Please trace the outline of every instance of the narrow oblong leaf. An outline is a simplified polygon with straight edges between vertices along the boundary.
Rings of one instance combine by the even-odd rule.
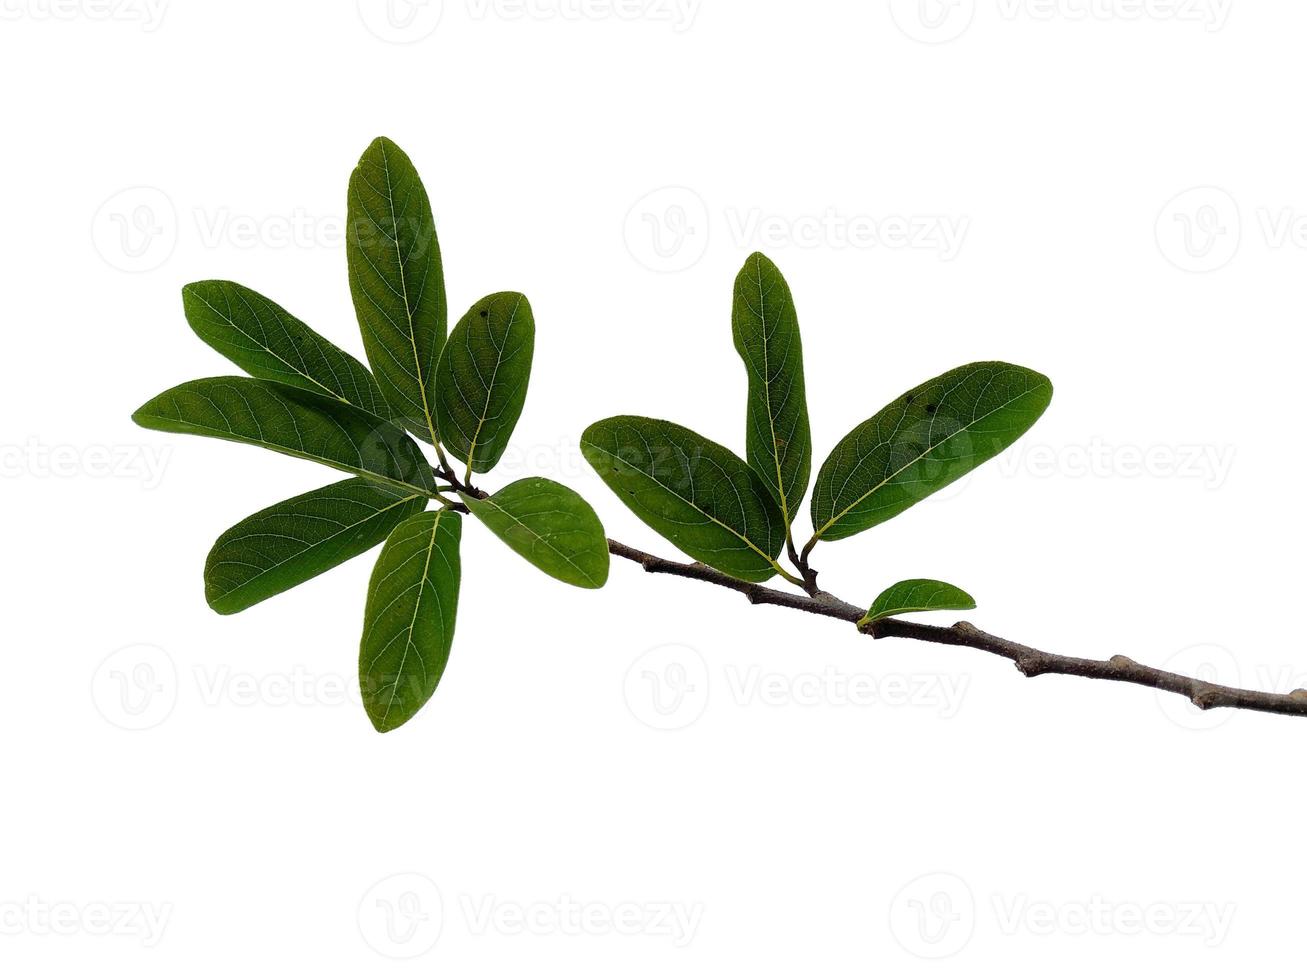
[[[432,470],[416,444],[398,426],[335,399],[276,382],[240,377],[220,377],[196,380],[179,385],[151,399],[133,414],[133,421],[146,428],[168,432],[200,435],[257,446],[316,462],[404,490],[428,494],[435,488]]]
[[[276,381],[335,398],[383,418],[389,416],[389,408],[369,370],[353,356],[335,346],[277,304],[253,290],[231,281],[209,280],[189,284],[183,288],[183,304],[188,323],[201,339],[254,377]]]
[[[941,581],[928,579],[910,579],[896,583],[882,592],[872,604],[867,614],[856,624],[860,626],[882,619],[906,613],[942,610],[967,610],[976,608],[975,600],[967,593],[958,587]]]
[[[365,708],[374,727],[381,732],[391,731],[411,719],[433,694],[445,669],[453,640],[461,575],[459,547],[462,523],[460,515],[448,509],[423,513],[404,520],[389,536],[375,565],[367,596],[364,630],[360,646],[360,682]]]
[[[843,438],[819,470],[810,506],[816,541],[848,537],[890,519],[1004,450],[1032,426],[1051,401],[1052,387],[1048,377],[1026,368],[1000,362],[978,362],[953,369],[905,393]]]
[[[220,614],[236,613],[298,585],[380,544],[401,521],[423,510],[427,499],[420,494],[396,490],[354,477],[278,503],[239,522],[220,536],[208,555],[204,575],[207,604]]]
[[[724,447],[672,422],[635,416],[618,416],[594,423],[582,434],[582,452],[604,481],[639,518],[689,556],[730,575],[753,583],[769,579],[778,571],[775,561],[785,541],[785,523],[765,484],[746,462]]]
[[[534,320],[529,302],[521,293],[503,292],[490,295],[473,305],[451,332],[437,368],[436,414],[437,429],[446,448],[478,474],[489,471],[501,458],[522,411],[528,387],[534,348]]]
[[[447,304],[440,250],[429,199],[414,164],[396,144],[384,137],[376,139],[363,154],[349,181],[346,246],[350,288],[369,363],[392,413],[409,431],[430,442],[437,441],[432,400],[434,372],[447,332]]]
[[[545,478],[527,478],[513,483],[484,499],[461,493],[460,497],[474,516],[512,549],[544,572],[566,583],[585,588],[601,588],[608,578],[609,554],[604,529],[596,513],[582,497],[567,487]]]
[[[776,265],[759,252],[749,256],[735,281],[732,320],[734,345],[746,367],[748,382],[746,445],[748,461],[771,491],[788,525],[792,522],[808,486],[812,452],[798,320],[790,289]]]

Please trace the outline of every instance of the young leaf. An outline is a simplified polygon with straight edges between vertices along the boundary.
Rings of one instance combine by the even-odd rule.
[[[911,579],[899,582],[883,591],[872,604],[868,612],[856,625],[861,626],[881,619],[906,613],[942,610],[967,610],[976,608],[975,600],[964,591],[945,582],[927,579]]]
[[[391,731],[411,719],[433,694],[446,667],[453,639],[461,575],[459,548],[461,533],[461,515],[447,509],[422,513],[404,520],[388,537],[374,569],[367,596],[364,630],[360,647],[360,682],[366,711],[375,728],[381,732]]]
[[[426,499],[422,495],[394,490],[354,477],[281,502],[252,515],[223,533],[209,552],[204,574],[207,603],[219,614],[234,614],[304,582],[380,544],[399,523],[424,509]]]
[[[527,478],[513,483],[485,499],[459,494],[472,514],[512,549],[544,572],[566,583],[585,588],[599,588],[606,582],[609,570],[609,556],[604,529],[593,509],[583,498],[567,487],[544,478]]]
[[[346,248],[351,292],[368,359],[381,390],[394,415],[411,432],[431,442],[437,441],[432,401],[434,372],[447,332],[447,305],[439,245],[429,200],[416,169],[407,155],[392,141],[380,137],[367,148],[349,182]]]
[[[488,295],[473,306],[451,332],[436,371],[436,426],[447,449],[477,473],[487,472],[499,461],[522,411],[528,385],[534,349],[534,323],[530,304],[521,293],[505,292]]]
[[[142,427],[168,432],[201,435],[258,446],[300,458],[311,460],[409,492],[428,494],[435,487],[432,471],[415,443],[397,426],[335,399],[276,382],[240,377],[219,377],[186,382],[151,399],[133,414],[132,419]]]
[[[839,443],[818,472],[812,499],[813,541],[842,539],[888,520],[1001,452],[1029,429],[1044,411],[1053,396],[1050,379],[1032,370],[1000,362],[979,362],[956,368],[909,391],[856,428]]]
[[[334,345],[271,300],[235,282],[212,280],[192,283],[183,288],[184,313],[197,336],[254,377],[275,381],[336,398],[385,419],[391,413],[373,377],[359,360]]]
[[[587,429],[581,439],[582,452],[601,477],[636,515],[686,554],[725,573],[750,582],[766,581],[777,572],[775,561],[785,541],[784,519],[762,480],[735,453],[685,428],[667,421],[633,416],[619,416],[596,422]]]
[[[747,435],[747,462],[763,479],[781,509],[787,526],[791,523],[808,485],[811,467],[811,439],[806,400],[798,319],[790,290],[778,268],[760,252],[749,256],[735,282],[732,321],[734,344],[745,365],[748,376]]]

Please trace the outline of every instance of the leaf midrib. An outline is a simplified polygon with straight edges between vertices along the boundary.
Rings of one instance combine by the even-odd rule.
[[[570,565],[588,582],[595,583],[596,580],[569,556],[561,551],[523,522],[496,502],[491,497],[476,501],[476,506],[489,506],[506,517],[516,525],[523,528],[536,540]],[[474,512],[476,508],[465,494],[460,494]]]
[[[293,554],[273,564],[262,569],[256,574],[238,585],[215,597],[214,601],[220,601],[246,588],[285,564],[302,556],[306,553],[348,533],[390,511],[414,500],[423,499],[426,495],[414,493],[386,506],[375,510],[371,515],[353,523],[345,525],[328,536],[310,544]],[[289,519],[303,515],[287,515]]]
[[[519,295],[509,316],[504,335],[504,344],[502,348],[497,349],[495,364],[489,381],[486,387],[486,397],[482,409],[478,414],[478,421],[472,439],[470,440],[467,464],[470,475],[481,431],[488,417],[489,409],[493,399],[494,390],[498,372],[505,358],[503,352],[507,350],[509,337],[513,328],[518,310],[521,304],[522,297]]]
[[[776,568],[777,564],[774,558],[759,548],[749,539],[733,528],[704,511],[692,501],[687,499],[671,487],[667,486],[645,472],[631,466],[631,471],[680,500],[709,521],[727,531],[747,545],[749,549],[762,557],[769,567]],[[626,462],[615,454],[603,447],[590,442],[590,446],[617,462]]]
[[[992,409],[988,412],[973,419],[936,443],[928,447],[921,453],[887,476],[879,483],[858,497],[846,507],[823,524],[814,534],[813,539],[817,539],[852,510],[869,497],[891,483],[896,477],[928,455],[951,438],[973,427],[978,423],[1036,391],[1040,385],[1027,390]]]
[[[404,666],[407,660],[410,647],[414,646],[412,639],[418,613],[427,584],[429,570],[437,533],[444,511],[437,511],[433,520],[427,545],[422,574],[409,625],[405,635],[404,652],[396,669],[396,678],[386,710],[379,722],[384,725],[393,707],[397,694]]]
[[[387,148],[383,143],[380,148],[381,152],[383,171],[386,178],[387,202],[394,231],[392,238],[395,246],[396,256],[409,337],[414,358],[415,376],[425,418],[434,445],[440,445],[429,403],[420,355],[417,348],[416,329],[413,318],[413,312],[409,302],[406,270],[400,241],[399,224],[395,204]]]
[[[258,445],[279,453],[317,463],[367,479],[382,483],[397,489],[418,494],[426,498],[431,498],[431,494],[425,489],[412,484],[385,476],[374,471],[349,466],[328,459],[267,442],[235,438],[233,433],[228,429],[221,429],[199,423],[181,420],[165,416],[146,415],[140,417],[169,423],[186,425],[195,430],[203,430],[202,434],[211,434],[216,438],[227,441]]]
[[[775,466],[780,506],[788,535],[791,521],[775,428],[775,419],[772,409],[769,358],[769,338],[767,332],[767,322],[765,296],[762,279],[762,267],[760,259],[755,259],[755,268],[759,297],[759,315],[763,352],[763,379],[764,396],[771,439],[771,455]]]
[[[196,292],[192,292],[202,303],[241,335],[275,358],[283,364],[293,373],[314,384],[328,395],[354,407],[367,410],[364,406],[358,405],[285,359],[282,355],[244,330],[229,314],[224,313],[212,304],[208,298]]]

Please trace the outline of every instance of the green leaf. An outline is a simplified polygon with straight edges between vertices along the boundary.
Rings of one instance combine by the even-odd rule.
[[[189,324],[201,339],[254,377],[276,381],[339,399],[380,417],[389,417],[390,411],[375,380],[361,362],[325,339],[273,301],[246,287],[227,281],[212,280],[192,283],[183,288],[184,309]]]
[[[745,365],[748,377],[746,449],[748,463],[764,480],[781,510],[788,527],[792,522],[808,485],[811,468],[812,446],[805,391],[800,334],[797,315],[789,287],[777,267],[759,252],[750,256],[735,281],[732,321],[734,344]]]
[[[368,360],[393,414],[408,430],[433,443],[437,441],[433,403],[434,373],[447,331],[447,304],[439,244],[428,196],[409,157],[392,141],[380,137],[367,148],[349,182],[346,248],[351,292]]]
[[[725,573],[747,581],[762,582],[777,572],[775,561],[785,541],[784,520],[761,478],[733,452],[675,423],[643,417],[620,416],[593,423],[581,438],[582,452],[601,477],[636,515],[686,554]]]
[[[595,512],[583,498],[567,487],[543,478],[528,478],[512,483],[484,500],[460,492],[462,499],[474,516],[512,549],[544,572],[566,583],[585,588],[600,588],[606,582],[609,570],[609,556],[604,529]]]
[[[437,368],[436,414],[438,431],[448,450],[478,473],[488,472],[500,459],[521,413],[526,396],[534,350],[534,322],[530,304],[521,293],[503,292],[487,296],[474,305],[452,330]]]
[[[201,435],[258,446],[317,462],[406,491],[427,494],[435,490],[432,470],[415,443],[396,425],[339,401],[275,382],[239,377],[220,377],[190,381],[156,396],[132,414],[133,421],[146,428],[168,432]]]
[[[419,494],[394,490],[354,477],[281,502],[252,515],[223,533],[210,551],[205,568],[206,599],[213,610],[224,615],[238,612],[298,585],[380,544],[399,523],[424,509],[426,498]]]
[[[1000,362],[979,362],[956,368],[907,392],[848,434],[835,448],[818,473],[811,503],[814,541],[845,538],[890,519],[1004,450],[1032,426],[1051,401],[1052,387],[1048,378],[1032,370]]]
[[[867,614],[856,624],[860,626],[882,619],[906,613],[942,610],[967,610],[976,608],[975,600],[965,591],[942,581],[926,579],[910,579],[899,582],[883,591],[872,604]]]
[[[460,555],[461,517],[451,510],[420,513],[404,521],[389,535],[374,569],[367,596],[364,630],[360,647],[360,682],[366,711],[377,731],[387,732],[407,722],[432,696],[446,667],[453,639],[461,575]]]

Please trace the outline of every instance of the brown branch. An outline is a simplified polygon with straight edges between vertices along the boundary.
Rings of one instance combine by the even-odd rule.
[[[894,637],[975,649],[1009,659],[1025,677],[1059,674],[1129,683],[1182,695],[1202,710],[1220,707],[1237,708],[1277,714],[1307,716],[1307,690],[1298,689],[1288,694],[1276,694],[1220,685],[1150,667],[1119,655],[1103,661],[1052,654],[989,634],[964,621],[947,628],[891,618],[860,626],[858,630],[876,639]],[[667,560],[609,539],[609,553],[641,565],[646,572],[665,574],[700,581],[739,592],[755,604],[774,605],[857,624],[866,611],[821,590],[811,595],[800,595],[736,579],[700,563],[685,563]]]

